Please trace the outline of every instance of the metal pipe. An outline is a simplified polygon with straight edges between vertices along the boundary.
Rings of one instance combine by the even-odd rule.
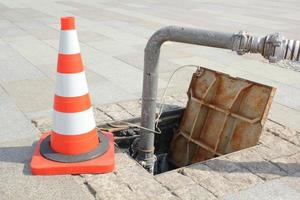
[[[169,41],[192,44],[234,50],[240,55],[248,52],[253,53],[260,53],[272,62],[275,62],[285,58],[293,52],[294,58],[292,55],[292,60],[299,60],[300,42],[296,40],[292,43],[285,39],[279,34],[271,34],[265,37],[255,37],[248,35],[243,31],[239,32],[238,34],[217,32],[198,29],[172,26],[162,28],[153,34],[146,45],[144,59],[144,69],[142,101],[141,126],[154,130],[155,128],[156,105],[156,101],[158,81],[158,64],[161,46],[164,42]],[[153,172],[153,168],[155,160],[154,151],[154,133],[146,130],[142,130],[139,145],[139,150],[137,159],[148,171]],[[288,46],[292,46],[292,50],[289,50]],[[294,52],[296,48],[298,52]]]

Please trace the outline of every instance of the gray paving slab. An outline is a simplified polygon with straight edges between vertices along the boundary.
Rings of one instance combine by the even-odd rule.
[[[7,96],[0,96],[0,128],[1,130],[0,135],[1,139],[1,143],[6,142],[14,141],[20,139],[31,138],[37,135],[37,131],[36,129],[30,121],[25,117],[24,113],[22,113],[16,105],[12,103],[12,100]]]
[[[300,134],[299,133],[294,136],[290,138],[290,142],[293,142],[291,143],[298,145],[296,146],[300,146]]]
[[[101,1],[46,1],[42,3],[37,0],[0,1],[0,123],[1,131],[0,178],[6,180],[7,184],[0,187],[4,198],[33,199],[88,199],[92,198],[139,199],[212,199],[238,191],[244,191],[225,198],[233,199],[259,197],[265,192],[265,198],[286,199],[299,198],[299,179],[294,173],[298,168],[300,118],[299,73],[296,67],[292,67],[287,64],[269,65],[261,56],[245,55],[241,57],[230,51],[171,43],[166,44],[162,47],[159,88],[163,89],[172,71],[179,66],[189,64],[197,64],[237,76],[274,86],[278,88],[269,117],[283,125],[299,131],[294,133],[284,129],[269,130],[270,134],[263,135],[261,145],[244,154],[242,150],[239,155],[229,155],[224,159],[182,169],[180,177],[191,177],[194,183],[182,188],[175,189],[173,193],[140,168],[132,172],[137,167],[134,161],[128,164],[126,154],[117,154],[117,172],[106,176],[97,175],[92,178],[72,176],[36,177],[25,175],[28,170],[26,163],[30,158],[33,142],[39,134],[29,119],[45,119],[50,117],[51,113],[57,56],[59,25],[59,18],[64,15],[76,15],[77,26],[90,92],[94,105],[141,98],[143,59],[143,51],[147,41],[154,31],[165,25],[181,25],[219,31],[236,32],[243,29],[254,35],[264,35],[271,32],[282,32],[289,39],[299,39],[300,23],[298,16],[299,1],[283,1],[274,3],[270,0],[241,2],[231,0],[227,1],[186,1],[170,0],[157,2],[127,0],[119,2],[105,0]],[[192,72],[183,70],[176,75],[170,86],[170,94],[177,91],[186,92]],[[121,108],[132,109],[127,116],[139,116],[139,108],[120,103]],[[37,125],[41,131],[48,130],[51,122],[37,120]],[[99,110],[95,110],[97,124],[109,119]],[[170,98],[170,103],[185,105],[184,100],[176,101]],[[122,191],[122,195],[113,193],[110,189]],[[87,189],[98,189],[96,196]],[[262,179],[267,182],[256,187],[252,185],[260,183]],[[150,185],[148,194],[142,190]],[[144,178],[138,185],[138,175]],[[124,118],[115,111],[115,117]]]
[[[46,118],[50,120],[52,118],[52,114],[53,110],[52,108],[50,109],[38,111],[34,111],[25,113],[25,116],[29,119],[31,120],[41,118]]]
[[[195,184],[191,184],[193,185],[187,185],[183,187],[179,188],[173,192],[173,193],[181,199],[186,200],[194,199],[201,200],[215,200],[217,199],[213,194],[209,192],[205,189],[199,185]]]
[[[38,79],[45,78],[45,75],[39,71],[36,67],[26,60],[21,56],[15,55],[13,59],[4,60],[0,60],[0,72],[1,70],[0,78],[0,82],[6,82],[23,80]]]
[[[133,101],[119,102],[118,105],[125,109],[130,114],[135,117],[140,117],[141,115],[141,100],[135,100]]]
[[[288,106],[276,103],[277,102],[273,102],[270,110],[269,117],[282,124],[294,129],[298,131],[300,131],[300,127],[299,123],[300,117],[299,111],[294,109],[290,109]]]
[[[114,104],[110,105],[105,105],[96,107],[101,111],[104,112],[104,113],[112,118],[112,119],[117,120],[121,120],[133,118],[133,115],[128,112],[127,111],[127,110],[117,104]]]
[[[42,40],[53,39],[57,39],[59,36],[59,32],[51,27],[46,25],[45,24],[35,20],[36,21],[32,21],[20,22],[16,23],[18,27],[22,28],[27,33],[32,35],[38,39]]]
[[[287,127],[281,124],[276,123],[273,121],[267,120],[264,126],[264,129],[268,132],[272,133],[274,135],[287,140],[292,143],[298,145],[300,144],[300,142],[292,141],[294,137],[298,135],[298,132],[294,129],[289,128],[291,127]]]
[[[284,157],[272,160],[272,162],[284,170],[290,175],[294,174],[298,172],[300,172],[300,153],[296,153],[296,154],[286,157]]]
[[[96,83],[89,84],[89,89],[93,104],[96,105],[100,105],[107,104],[111,102],[117,102],[126,100],[130,100],[138,98],[140,96],[137,94],[132,94],[126,91],[125,91],[117,85],[114,84],[110,81],[104,78],[100,77]]]
[[[2,84],[4,88],[10,96],[12,100],[22,112],[29,112],[43,110],[47,109],[52,107],[53,102],[54,88],[54,82],[46,78],[47,79],[24,80],[14,81],[10,82],[6,82]]]
[[[1,17],[0,22],[0,28],[5,28],[14,27],[15,25],[7,19],[4,18],[3,20]]]
[[[124,54],[116,55],[115,57],[141,70],[143,70],[144,56],[143,51],[132,50],[127,52]],[[159,66],[158,69],[160,73],[164,73],[169,72],[168,74],[170,74],[170,72],[172,72],[177,68],[180,66],[175,63],[173,63],[168,60],[164,57],[167,57],[163,55],[160,58],[160,60],[158,66]],[[178,58],[174,56],[173,58]],[[174,53],[175,55],[175,52]]]
[[[178,200],[182,198],[176,197],[178,196],[176,193],[176,196],[174,194],[170,193],[163,193],[161,194],[160,194],[156,196],[155,195],[155,199],[160,200]]]
[[[126,51],[131,51],[134,49],[131,47],[127,47],[129,46],[125,44],[108,38],[101,38],[100,40],[89,42],[87,44],[100,51],[110,55],[116,56],[121,54],[125,51],[123,50],[125,47]],[[109,35],[104,35],[107,37],[109,37]]]
[[[7,94],[3,87],[0,86],[0,96],[2,97],[3,96],[7,96]]]
[[[229,159],[224,156],[222,156],[203,163],[208,166],[215,171],[222,173],[224,177],[225,178],[230,181],[234,186],[235,184],[235,189],[241,190],[257,184],[264,181],[259,177],[259,176],[253,173],[246,168],[238,164],[238,162],[233,162]]]
[[[265,145],[270,148],[270,151],[265,152],[268,153],[264,156],[266,159],[266,156],[270,159],[292,155],[300,151],[299,147],[287,141],[283,140],[279,137],[267,132],[264,132],[261,137],[260,139],[261,143]]]
[[[284,199],[295,200],[300,198],[300,192],[296,190],[292,187],[288,185],[283,181],[280,178],[276,180],[264,183],[258,185],[243,191],[234,194],[230,194],[224,197],[223,199],[229,200],[233,199],[235,200],[246,199],[253,200],[251,199],[267,200],[271,199],[282,200]],[[298,185],[299,177],[294,180],[293,179],[294,184]]]
[[[30,62],[35,65],[48,64],[55,63],[57,59],[57,50],[51,47],[44,43],[40,40],[35,37],[30,35],[31,36],[26,36],[14,37],[10,39],[9,44],[11,46],[23,56]]]
[[[26,32],[20,28],[16,27],[7,27],[3,28],[0,28],[0,36],[5,39],[7,38],[16,37],[23,37],[21,36],[26,35]]]
[[[110,58],[106,60],[103,60],[99,63],[96,65],[89,65],[88,68],[92,70],[98,74],[104,77],[109,80],[116,85],[117,85],[124,90],[131,93],[140,92],[142,87],[142,79],[143,75],[142,71],[135,68],[119,60],[112,58]]]
[[[0,60],[12,60],[16,57],[20,57],[21,56],[17,54],[19,53],[15,50],[5,42],[2,40],[1,39],[0,48],[1,46],[0,51]]]
[[[0,193],[2,199],[94,199],[93,195],[84,186],[77,177],[68,175],[69,176],[35,176],[31,175],[29,164],[35,147],[35,142],[38,138],[36,134],[35,137],[27,137],[27,139],[15,138],[14,141],[1,141],[0,146],[0,179],[2,180],[0,183]]]
[[[288,173],[271,162],[267,160],[266,160],[260,155],[261,151],[260,150],[262,149],[257,149],[257,147],[253,147],[253,148],[246,149],[241,151],[226,155],[225,157],[231,161],[229,162],[233,162],[247,169],[252,173],[256,175],[265,180],[268,180],[288,175],[286,174]]]
[[[99,175],[86,175],[84,176],[88,184],[94,189],[96,193],[96,197],[100,199],[137,199],[138,195],[133,192],[128,185],[119,181],[117,177],[114,173],[109,173],[111,174]]]
[[[153,176],[146,171],[140,166],[136,167],[132,167],[125,169],[121,169],[116,172],[116,174],[119,180],[128,185],[131,189],[133,191],[137,194],[142,195],[149,199],[152,199],[159,195],[163,194],[164,193],[168,193],[168,191],[164,186],[159,184],[154,178]]]
[[[94,199],[94,196],[88,192],[83,185],[77,183],[72,176],[43,176],[19,175],[23,173],[23,167],[17,167],[15,163],[13,166],[5,168],[6,167],[1,167],[1,180],[5,180],[0,182],[1,188],[0,190],[1,194],[1,198],[6,199],[69,199]],[[25,169],[26,173],[27,173],[28,169]]]
[[[161,174],[155,176],[155,179],[170,190],[171,191],[184,188],[190,185],[196,184],[195,183],[191,178],[180,173],[179,174],[176,170],[174,171],[168,172]]]
[[[198,184],[210,192],[215,196],[220,197],[229,192],[233,190],[233,185],[230,180],[225,179],[221,173],[215,172],[214,171],[214,170],[203,164],[194,164],[180,170],[180,173],[191,178],[193,180]]]
[[[96,40],[99,40],[106,39],[106,37],[98,33],[91,31],[86,31],[82,30],[84,31],[78,31],[78,37],[79,41],[85,43],[92,42]]]
[[[45,64],[35,65],[36,69],[37,69],[43,74],[44,78],[48,78],[52,80],[53,81],[57,80],[56,79],[57,68],[56,65],[57,67],[56,61],[52,61],[54,62],[50,64]]]
[[[35,118],[31,120],[32,124],[36,127],[37,127],[40,132],[41,133],[45,133],[49,131],[51,131],[52,127],[52,118],[47,118],[49,117],[44,118],[43,117],[39,118]]]
[[[135,160],[131,159],[133,158],[131,157],[126,153],[122,151],[119,151],[117,148],[115,156],[116,164],[116,170],[129,169],[132,167],[137,167],[136,164],[137,164]]]

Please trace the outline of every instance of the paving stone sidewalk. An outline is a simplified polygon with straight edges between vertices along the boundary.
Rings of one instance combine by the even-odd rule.
[[[0,96],[9,95],[9,101],[30,119],[35,115],[44,113],[48,114],[52,106],[52,99],[55,86],[55,77],[59,38],[59,20],[61,16],[75,16],[83,61],[93,103],[99,105],[140,98],[142,90],[143,68],[143,54],[147,41],[153,33],[163,26],[173,25],[184,26],[231,33],[246,30],[250,35],[264,36],[269,33],[280,32],[288,39],[299,39],[300,24],[299,11],[300,1],[290,0],[283,1],[263,0],[242,1],[234,0],[218,0],[214,1],[200,0],[187,1],[177,0],[152,1],[146,0],[124,0],[120,1],[112,0],[49,0],[41,2],[40,0],[0,0]],[[299,65],[287,63],[270,64],[259,55],[251,55],[237,56],[235,52],[214,48],[168,42],[162,46],[159,67],[159,89],[165,87],[171,73],[180,66],[189,64],[200,65],[208,68],[262,83],[278,88],[270,114],[273,119],[294,129],[300,130],[300,90]],[[170,87],[175,90],[186,91],[193,69],[185,69],[176,74]],[[10,129],[10,125],[0,124],[5,129]],[[11,121],[13,117],[9,116]]]
[[[254,35],[263,36],[269,33],[280,32],[289,39],[299,39],[300,24],[299,11],[300,1],[290,0],[283,1],[263,0],[242,1],[238,0],[218,0],[214,1],[200,0],[187,1],[177,0],[121,0],[46,0],[0,0],[0,153],[0,199],[183,199],[299,199],[300,87],[299,65],[287,63],[269,64],[259,55],[237,56],[235,52],[213,48],[180,44],[169,42],[162,46],[159,67],[159,88],[163,89],[171,74],[178,66],[189,64],[199,65],[215,70],[276,87],[277,91],[270,111],[269,118],[258,146],[198,164],[153,177],[122,152],[116,153],[117,167],[116,172],[105,175],[55,176],[31,176],[28,166],[35,144],[42,133],[51,129],[51,112],[54,90],[59,34],[59,17],[72,15],[76,17],[81,50],[92,101],[96,105],[94,110],[97,124],[117,120],[140,116],[140,104],[136,101],[126,101],[139,98],[142,91],[143,65],[143,51],[147,41],[154,32],[163,26],[174,25],[196,27],[203,29],[230,32],[245,30]],[[186,92],[193,70],[184,70],[175,76],[170,86],[170,90]],[[174,93],[167,101],[179,105],[185,105],[183,97]],[[137,182],[138,177],[142,177],[141,182]]]
[[[299,199],[300,195],[300,133],[287,127],[281,125],[270,119],[266,123],[260,141],[257,146],[222,156],[217,158],[153,176],[146,171],[125,153],[117,149],[116,156],[116,168],[113,173],[101,175],[57,176],[31,176],[28,167],[33,147],[32,143],[37,137],[20,142],[20,147],[1,147],[5,154],[0,159],[0,168],[8,173],[1,173],[1,179],[5,179],[6,183],[1,183],[2,197],[14,199],[20,195],[25,199],[39,196],[40,199],[46,199],[54,194],[53,199],[181,199]],[[101,124],[115,120],[126,119],[139,116],[141,103],[137,100],[105,105],[94,108],[97,124]],[[51,118],[37,118],[32,121],[39,131],[41,133],[51,129]],[[166,104],[185,105],[185,97],[181,95],[174,95],[167,98]],[[60,184],[68,185],[67,191],[61,192]],[[17,153],[17,157],[12,155]],[[16,170],[16,174],[11,172]],[[38,188],[36,190],[28,188]]]

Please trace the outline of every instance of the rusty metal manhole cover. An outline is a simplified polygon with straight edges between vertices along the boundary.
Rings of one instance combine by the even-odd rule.
[[[205,160],[256,145],[258,141],[272,101],[272,98],[275,92],[275,88],[243,79],[232,77],[226,74],[203,68],[193,74],[188,93],[189,99],[178,131],[173,138],[171,145],[171,160],[175,165],[179,167]]]

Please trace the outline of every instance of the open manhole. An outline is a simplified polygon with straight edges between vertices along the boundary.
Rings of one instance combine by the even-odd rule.
[[[275,88],[243,79],[229,76],[229,75],[204,68],[201,68],[194,73],[187,93],[188,97],[188,101],[185,108],[176,107],[163,113],[158,124],[161,134],[157,134],[155,138],[155,154],[157,158],[153,174],[157,174],[206,160],[236,151],[254,146],[258,143],[275,91]],[[112,123],[115,140],[119,148],[126,149],[129,154],[134,158],[136,157],[140,129],[114,125]],[[140,123],[140,118],[126,120],[130,123]]]

